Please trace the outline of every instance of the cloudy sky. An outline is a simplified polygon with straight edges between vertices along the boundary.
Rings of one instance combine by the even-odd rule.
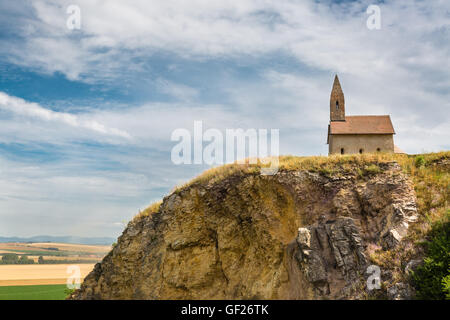
[[[72,0],[68,1],[46,0],[18,1],[0,0],[0,236],[65,235],[90,236],[117,236],[133,215],[205,169],[204,165],[174,165],[169,158],[174,143],[169,138],[175,128],[193,129],[194,120],[202,120],[205,128],[276,128],[280,130],[280,150],[281,154],[312,155],[327,154],[326,135],[329,116],[329,97],[334,74],[338,73],[345,94],[347,114],[390,114],[396,131],[395,143],[408,153],[430,152],[450,149],[450,36],[450,2],[446,0],[422,1],[241,0],[237,1],[197,0],[183,1],[161,0]],[[367,29],[367,9],[372,3],[380,7],[381,29]],[[81,9],[81,29],[69,29],[67,9],[73,3]]]

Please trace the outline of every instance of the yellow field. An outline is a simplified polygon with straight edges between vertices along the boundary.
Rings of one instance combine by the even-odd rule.
[[[40,285],[61,284],[66,284],[67,279],[72,275],[67,273],[68,265],[76,265],[80,267],[81,277],[81,281],[93,269],[95,260],[99,262],[111,250],[111,246],[56,243],[0,243],[0,254],[13,253],[26,256],[30,259],[34,260],[35,264],[10,264],[0,265],[0,286]],[[38,264],[39,255],[43,257],[45,261],[56,260],[62,264]],[[73,264],[68,264],[68,261],[78,261]]]
[[[49,248],[47,247],[57,248],[62,251],[75,251],[95,253],[99,253],[108,252],[111,248],[110,246],[98,245],[87,245],[77,244],[57,243],[32,243],[28,244],[30,247],[39,248]]]
[[[59,251],[80,252],[84,254],[103,255],[107,253],[111,248],[110,246],[98,245],[67,244],[63,243],[0,243],[0,253],[16,253],[20,254],[22,251],[33,251],[48,252],[50,253]],[[57,248],[57,251],[48,248]]]
[[[20,253],[24,250],[31,251],[49,251],[46,249],[41,249],[36,247],[32,247],[32,246],[28,244],[18,243],[0,243],[0,251],[3,253]]]
[[[66,271],[69,264],[50,264],[48,265],[0,265],[0,286],[25,285],[57,284],[65,284],[68,277],[72,275]],[[94,268],[94,264],[79,264],[81,275],[81,280]]]
[[[88,263],[92,263],[92,259],[93,260],[97,258],[94,256],[93,257],[89,256],[44,256],[42,257],[46,260],[57,260],[62,262],[60,263],[64,263],[64,261],[68,261],[66,260],[73,261],[74,259],[78,260],[82,260],[81,261],[80,263],[84,263],[83,261],[88,261]],[[26,256],[30,259],[34,260],[35,263],[38,263],[39,256]],[[99,263],[101,259],[98,259]]]
[[[0,249],[0,254],[8,253],[23,254],[23,252],[21,251],[3,250]]]

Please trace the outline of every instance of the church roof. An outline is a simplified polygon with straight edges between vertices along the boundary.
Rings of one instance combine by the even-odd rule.
[[[372,116],[346,116],[344,121],[330,121],[330,134],[395,134],[395,132],[389,115],[384,115],[376,116],[370,115]]]

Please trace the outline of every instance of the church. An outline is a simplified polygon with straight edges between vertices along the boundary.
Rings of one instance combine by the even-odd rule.
[[[393,136],[395,132],[389,115],[370,115],[346,116],[345,111],[345,101],[343,92],[337,75],[336,74],[331,92],[330,103],[330,122],[328,128],[327,144],[329,145],[329,154],[345,154],[385,152],[390,153],[404,153],[394,145]]]

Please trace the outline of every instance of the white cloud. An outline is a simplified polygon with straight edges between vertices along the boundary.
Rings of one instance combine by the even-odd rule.
[[[129,139],[131,138],[130,134],[125,131],[114,128],[110,128],[99,122],[91,119],[81,119],[83,117],[72,114],[61,112],[57,112],[41,107],[40,104],[27,102],[20,98],[10,96],[0,91],[0,109],[6,110],[16,114],[28,117],[37,118],[41,120],[59,122],[72,127],[91,130],[101,134],[116,136]]]
[[[156,82],[158,87],[161,92],[168,94],[176,98],[181,101],[190,101],[194,99],[194,98],[198,96],[198,90],[194,88],[185,85],[179,84],[160,78]]]
[[[145,103],[117,108],[100,108],[93,104],[77,113],[61,112],[0,92],[0,143],[5,144],[21,144],[32,151],[34,144],[50,144],[62,154],[61,159],[44,165],[32,159],[6,160],[6,154],[0,157],[0,213],[3,219],[0,233],[23,229],[21,220],[13,215],[25,212],[36,226],[45,221],[64,230],[86,235],[100,231],[107,236],[108,227],[141,209],[164,190],[195,175],[201,168],[176,167],[170,163],[170,133],[177,128],[191,129],[195,120],[203,120],[205,127],[224,128],[280,128],[281,153],[304,155],[326,153],[326,131],[330,90],[334,73],[339,73],[345,95],[347,114],[391,114],[397,134],[394,141],[408,153],[449,149],[450,83],[449,1],[382,1],[381,6],[382,29],[370,31],[366,27],[366,8],[373,1],[335,2],[330,1],[200,0],[183,1],[113,0],[104,1],[78,0],[82,16],[81,30],[70,31],[66,27],[66,7],[74,1],[34,0],[23,4],[0,4],[23,14],[8,15],[8,10],[0,10],[2,31],[14,36],[2,38],[1,59],[32,70],[49,74],[60,72],[71,80],[92,83],[114,83],[115,87],[125,88],[131,78],[144,87],[151,82],[159,92],[174,97],[175,103]],[[195,74],[176,73],[188,62],[200,63],[212,61],[234,71],[251,60],[250,69],[257,74],[249,80],[231,71],[228,79],[209,79],[217,83],[219,97],[203,103],[201,77]],[[159,67],[180,77],[167,81],[164,72],[155,73]],[[168,54],[171,58],[166,70],[157,58]],[[291,69],[276,67],[285,57],[291,61]],[[99,142],[100,147],[80,145],[80,141]],[[200,84],[197,88],[184,77],[192,77]],[[57,152],[46,146],[44,152]]]
[[[59,71],[65,73],[69,78],[90,81],[97,77],[118,76],[117,70],[125,71],[133,62],[129,59],[136,56],[149,56],[160,50],[172,52],[181,56],[195,59],[206,58],[237,57],[241,55],[259,55],[281,50],[291,54],[304,63],[317,68],[356,75],[415,72],[407,67],[413,63],[437,70],[450,67],[448,59],[449,45],[445,38],[449,28],[446,13],[450,6],[446,1],[427,2],[413,1],[409,2],[389,1],[381,4],[382,30],[373,31],[366,28],[368,1],[337,4],[332,4],[328,1],[306,2],[245,0],[229,2],[217,0],[168,1],[122,1],[118,0],[102,1],[81,0],[76,3],[81,7],[82,27],[80,31],[67,30],[65,21],[68,17],[65,10],[70,1],[38,0],[32,2],[38,20],[28,22],[24,32],[27,41],[13,53],[16,62],[40,68],[49,72]]]
[[[169,1],[99,1],[81,0],[76,3],[81,7],[82,27],[80,31],[69,31],[64,23],[67,16],[65,9],[71,1],[37,0],[32,2],[36,19],[28,19],[23,32],[24,42],[12,42],[5,46],[9,59],[15,63],[50,73],[57,71],[66,75],[69,79],[94,82],[116,81],[121,88],[131,76],[138,82],[152,78],[158,90],[183,102],[195,102],[200,96],[199,90],[188,85],[167,80],[145,68],[143,63],[163,52],[170,52],[188,61],[232,59],[239,61],[243,57],[259,58],[274,53],[290,56],[310,69],[305,75],[295,74],[289,75],[297,79],[291,84],[301,87],[288,89],[294,94],[272,98],[267,92],[276,94],[280,92],[257,84],[253,86],[245,84],[241,88],[231,87],[222,89],[234,100],[242,118],[259,109],[270,114],[270,103],[294,105],[289,99],[298,99],[299,112],[307,116],[312,108],[319,111],[309,116],[317,118],[327,112],[327,99],[320,100],[310,92],[325,96],[330,86],[322,76],[326,74],[331,79],[333,73],[339,73],[346,91],[350,113],[391,113],[400,118],[413,113],[423,115],[417,119],[424,128],[433,127],[448,119],[450,77],[447,72],[450,68],[450,51],[448,14],[450,1],[421,2],[388,1],[380,3],[382,24],[381,30],[368,30],[366,26],[366,9],[371,1],[359,1],[336,4],[329,1],[270,1],[248,0],[229,2],[217,0]],[[260,65],[261,72],[268,75],[269,82],[278,71],[272,72],[270,65]],[[277,85],[279,90],[283,90],[283,77]]]

